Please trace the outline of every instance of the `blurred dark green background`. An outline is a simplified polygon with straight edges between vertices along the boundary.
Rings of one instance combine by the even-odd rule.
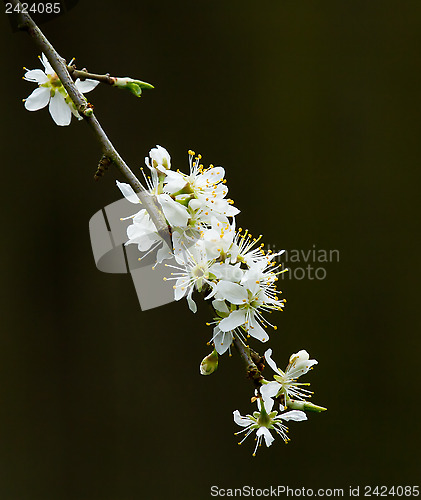
[[[97,184],[92,179],[101,153],[87,125],[73,121],[70,127],[58,128],[45,110],[29,114],[20,103],[35,87],[21,79],[23,67],[38,68],[37,51],[27,34],[11,32],[6,15],[1,16],[2,78],[1,292],[0,383],[0,499],[5,500],[53,500],[210,499],[210,485],[225,487],[284,485],[314,489],[366,485],[413,485],[419,480],[419,366],[419,231],[421,40],[421,3],[417,1],[358,0],[312,1],[87,2],[83,1],[66,15],[42,27],[61,55],[92,71],[142,78],[157,87],[140,98],[104,86],[90,95],[98,117],[123,157],[136,170],[151,147],[160,144],[171,152],[174,167],[187,170],[187,149],[202,153],[205,162],[225,166],[231,196],[241,210],[237,225],[265,235],[265,241],[279,249],[339,249],[341,262],[328,264],[326,280],[284,280],[282,285],[288,304],[269,343],[282,367],[291,353],[305,347],[320,363],[309,375],[316,401],[330,411],[290,426],[292,441],[287,447],[279,440],[252,459],[253,440],[238,448],[231,411],[251,412],[250,389],[237,356],[222,358],[217,374],[201,378],[198,368],[210,336],[208,309],[203,304],[194,316],[184,302],[141,313],[130,277],[97,272],[91,253],[87,221],[96,211],[119,198],[113,170]]]

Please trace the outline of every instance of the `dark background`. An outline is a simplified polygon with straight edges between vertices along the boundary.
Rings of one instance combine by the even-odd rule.
[[[387,0],[176,2],[166,0],[159,2],[80,2],[73,10],[41,27],[61,55],[92,71],[141,78],[157,86],[140,98],[102,86],[89,96],[100,121],[125,160],[137,171],[149,149],[159,143],[171,152],[174,167],[187,171],[187,149],[202,153],[205,163],[225,166],[231,196],[242,211],[237,222],[279,249],[339,249],[341,262],[328,264],[326,280],[284,280],[281,284],[288,303],[270,340],[280,367],[285,365],[290,354],[304,347],[320,364],[308,376],[317,402],[330,410],[290,426],[291,443],[286,447],[279,439],[252,459],[253,439],[238,447],[231,411],[251,412],[250,389],[237,356],[221,358],[220,369],[211,377],[200,377],[198,369],[212,331],[203,324],[210,319],[205,305],[193,316],[184,301],[142,313],[130,277],[99,273],[92,257],[87,222],[96,211],[119,198],[112,170],[97,184],[92,179],[101,152],[86,124],[73,121],[70,127],[56,127],[46,109],[29,114],[20,103],[35,87],[21,79],[23,67],[40,68],[35,46],[25,33],[12,33],[6,15],[1,18],[2,76],[0,80],[2,103],[1,263],[0,410],[0,498],[6,500],[50,500],[210,499],[210,485],[225,487],[284,485],[317,489],[368,485],[414,485],[419,479],[419,332],[419,190],[421,57],[421,2]],[[252,345],[263,353],[265,347],[256,342]]]

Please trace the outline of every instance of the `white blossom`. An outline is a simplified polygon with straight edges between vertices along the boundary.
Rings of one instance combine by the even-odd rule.
[[[316,360],[310,360],[307,351],[303,350],[291,355],[288,366],[284,372],[278,368],[276,364],[272,359],[272,349],[268,349],[264,355],[267,362],[275,373],[274,377],[274,381],[262,385],[260,392],[266,404],[273,404],[273,398],[283,396],[284,408],[287,402],[291,398],[300,400],[304,400],[313,393],[303,387],[311,384],[297,382],[297,379],[308,372],[312,367],[318,363]]]
[[[208,255],[212,258],[216,258],[227,253],[232,244],[233,239],[235,232],[235,220],[231,225],[226,217],[222,218],[222,220],[212,216],[210,227],[202,232],[202,236]]]
[[[233,413],[235,424],[245,428],[241,431],[234,433],[237,435],[246,432],[245,437],[237,444],[242,444],[249,435],[256,431],[256,445],[253,454],[254,457],[258,447],[264,438],[265,443],[267,447],[271,446],[274,439],[270,431],[275,431],[286,443],[290,440],[287,435],[288,429],[283,423],[283,421],[302,421],[307,419],[306,414],[299,410],[294,410],[278,414],[278,411],[272,411],[272,406],[270,402],[264,403],[257,399],[258,410],[251,415],[242,416],[237,409]]]
[[[220,280],[214,288],[216,298],[223,298],[238,307],[230,312],[230,314],[219,322],[219,328],[223,331],[229,331],[241,326],[249,335],[263,342],[267,341],[270,338],[266,331],[267,327],[270,326],[276,329],[262,314],[262,311],[281,310],[284,306],[284,300],[280,300],[277,296],[272,284],[260,283],[256,280],[251,280],[250,274],[246,280],[245,278],[248,272],[246,270],[240,284],[225,280]]]
[[[198,241],[194,246],[186,250],[186,259],[183,267],[180,267],[167,264],[166,266],[177,270],[177,272],[171,272],[172,278],[164,278],[168,280],[177,280],[174,286],[175,298],[177,301],[186,296],[190,310],[195,313],[197,309],[196,303],[192,300],[192,294],[195,288],[200,292],[207,285],[212,286],[209,277],[209,268],[213,265],[213,260],[209,260],[202,241]]]
[[[172,257],[172,253],[163,239],[159,234],[149,214],[146,209],[141,209],[140,211],[125,219],[132,219],[132,224],[127,227],[127,232],[128,240],[124,245],[137,244],[140,252],[151,252],[158,249],[157,256],[158,264],[164,260]],[[127,200],[134,204],[140,204],[140,199],[133,189],[129,184],[116,181],[118,187]]]
[[[23,78],[27,80],[38,84],[38,88],[33,91],[28,98],[24,100],[25,108],[30,111],[35,111],[43,108],[49,105],[49,111],[56,124],[60,126],[66,126],[70,124],[72,114],[81,121],[82,118],[77,111],[76,107],[56,74],[44,54],[39,58],[45,69],[27,70]],[[78,90],[83,94],[89,92],[95,88],[99,82],[89,79],[82,81],[78,78],[75,83]]]
[[[189,153],[190,174],[187,175],[179,171],[166,171],[165,188],[167,192],[173,195],[177,198],[180,191],[184,191],[185,198],[188,202],[188,206],[191,211],[195,213],[197,219],[203,224],[209,224],[213,216],[225,222],[226,217],[232,217],[238,214],[239,210],[232,206],[233,201],[225,198],[228,192],[224,179],[225,171],[222,167],[215,167],[211,165],[208,169],[204,169],[203,165],[200,163],[201,155],[195,157],[195,153],[190,150]]]

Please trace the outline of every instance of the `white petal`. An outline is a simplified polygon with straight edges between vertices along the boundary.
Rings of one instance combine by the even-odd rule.
[[[269,413],[271,412],[274,404],[274,400],[270,398],[269,398],[265,400],[264,399],[264,404],[266,412]]]
[[[238,284],[227,281],[221,280],[217,286],[218,291],[230,302],[234,304],[239,304],[237,305],[243,304],[247,301],[248,297],[247,290],[242,286]]]
[[[260,389],[260,392],[264,401],[266,406],[266,401],[276,396],[281,387],[277,382],[274,381],[267,384],[262,385]]]
[[[82,81],[78,78],[75,82],[75,84],[79,91],[84,94],[89,92],[96,88],[96,87],[99,83],[99,81],[97,81],[89,79]]]
[[[237,327],[245,323],[246,316],[244,310],[237,310],[232,312],[229,316],[223,319],[219,324],[220,329],[225,332],[233,330]]]
[[[186,227],[189,218],[189,214],[186,207],[175,201],[167,194],[158,195],[158,199],[162,207],[165,217],[171,226]]]
[[[295,421],[302,421],[307,420],[307,417],[305,412],[298,410],[291,410],[279,415],[280,418],[286,421],[292,420]]]
[[[188,291],[188,287],[189,281],[187,277],[180,277],[176,282],[175,288],[174,290],[175,296],[175,300],[177,301],[184,297]]]
[[[272,359],[271,357],[272,353],[272,349],[268,349],[264,354],[264,356],[267,362],[272,369],[278,374],[279,372],[279,370],[276,364]]]
[[[170,193],[175,193],[181,190],[186,184],[186,180],[182,174],[169,170],[167,172],[166,170],[165,185],[165,189]]]
[[[143,209],[142,209],[134,216],[133,221],[133,223],[142,227],[145,232],[152,232],[156,231],[156,228],[151,219],[149,214],[148,214],[147,210]],[[127,192],[131,197],[134,192],[134,190],[130,191],[132,192],[127,191]],[[126,186],[131,186],[127,184],[126,184]]]
[[[253,337],[261,341],[261,342],[265,342],[269,340],[269,336],[265,329],[263,329],[255,319],[256,318],[252,317],[250,319],[248,333],[249,334]]]
[[[166,170],[171,168],[171,159],[169,154],[167,150],[157,144],[156,148],[150,149],[149,155],[152,160],[152,165],[153,166],[149,165],[149,161],[144,160],[149,168],[156,168],[163,172]]]
[[[42,54],[41,61],[45,68],[45,73],[51,75],[55,75],[55,72],[51,66],[47,58],[43,52]]]
[[[131,202],[132,203],[140,203],[140,200],[138,196],[130,185],[126,183],[122,183],[117,180],[116,183],[121,192],[127,200]]]
[[[224,300],[213,300],[212,303],[212,305],[216,311],[222,312],[225,313],[229,313],[229,310]]]
[[[50,89],[45,87],[39,87],[41,88],[36,88],[26,100],[24,104],[26,109],[30,111],[35,111],[44,108],[48,103],[50,99]]]
[[[304,361],[298,362],[295,364],[287,370],[288,377],[297,378],[308,372],[312,366],[313,366],[319,363],[315,360],[308,360]]]
[[[226,206],[225,212],[224,212],[226,216],[234,217],[240,213],[240,210],[232,205],[230,203],[227,208]]]
[[[136,236],[132,236],[131,231],[129,234],[129,230],[134,226],[129,226],[127,232],[129,240],[126,244],[137,244],[140,252],[145,252],[151,248],[156,242],[157,238],[154,238],[153,235],[141,233]]]
[[[194,313],[198,312],[197,311],[197,306],[195,302],[193,301],[192,297],[192,293],[193,289],[191,289],[187,297],[188,305],[189,305],[189,309]]]
[[[163,260],[171,258],[173,256],[168,246],[164,241],[162,247],[158,250],[156,259],[158,263],[161,263]]]
[[[224,178],[225,172],[223,167],[213,167],[206,172],[201,175],[199,175],[197,181],[198,185],[215,184],[220,181]]]
[[[237,425],[244,427],[246,427],[253,423],[249,417],[242,417],[238,410],[235,410],[233,413],[234,420]]]
[[[264,439],[265,439],[265,443],[267,447],[271,446],[271,445],[274,440],[274,439],[269,430],[265,427],[260,427],[257,431],[256,435],[259,437],[263,435]]]
[[[60,93],[56,91],[55,95],[50,99],[49,108],[50,113],[53,119],[57,125],[62,126],[66,126],[70,124],[72,114],[70,108],[66,103],[64,97]]]
[[[41,69],[38,69],[34,70],[30,70],[26,72],[24,76],[25,80],[31,81],[40,84],[46,83],[48,80],[48,78],[44,72],[45,71],[39,70]]]
[[[236,283],[240,281],[243,275],[243,270],[239,268],[240,263],[233,265],[229,263],[224,263],[220,262],[214,264],[210,267],[209,271],[217,277],[215,278],[222,280]]]
[[[296,353],[291,355],[289,360],[291,363],[295,361],[293,360],[300,361],[307,360],[309,359],[309,355],[307,351],[303,350],[300,350],[300,351]]]
[[[189,207],[193,210],[196,210],[204,207],[204,203],[201,200],[193,198],[189,203]]]
[[[227,351],[231,344],[233,340],[233,336],[231,332],[222,332],[218,327],[214,327],[214,334],[216,334],[214,337],[214,344],[215,348],[219,355],[223,354]]]

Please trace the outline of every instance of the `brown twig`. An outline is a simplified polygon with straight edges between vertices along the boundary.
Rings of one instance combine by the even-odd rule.
[[[263,359],[257,353],[253,351],[246,345],[243,342],[240,338],[234,337],[233,343],[236,349],[246,366],[246,377],[253,381],[256,387],[256,388],[260,388],[263,377],[261,373],[262,365],[261,360]],[[259,368],[256,364],[255,361],[259,363]]]
[[[78,78],[83,81],[83,80],[88,79],[94,80],[104,84],[111,85],[115,85],[116,78],[109,75],[111,74],[97,74],[91,73],[84,69],[80,70],[77,70],[76,66],[72,65],[68,65],[67,68],[68,71],[73,80],[75,80]]]

